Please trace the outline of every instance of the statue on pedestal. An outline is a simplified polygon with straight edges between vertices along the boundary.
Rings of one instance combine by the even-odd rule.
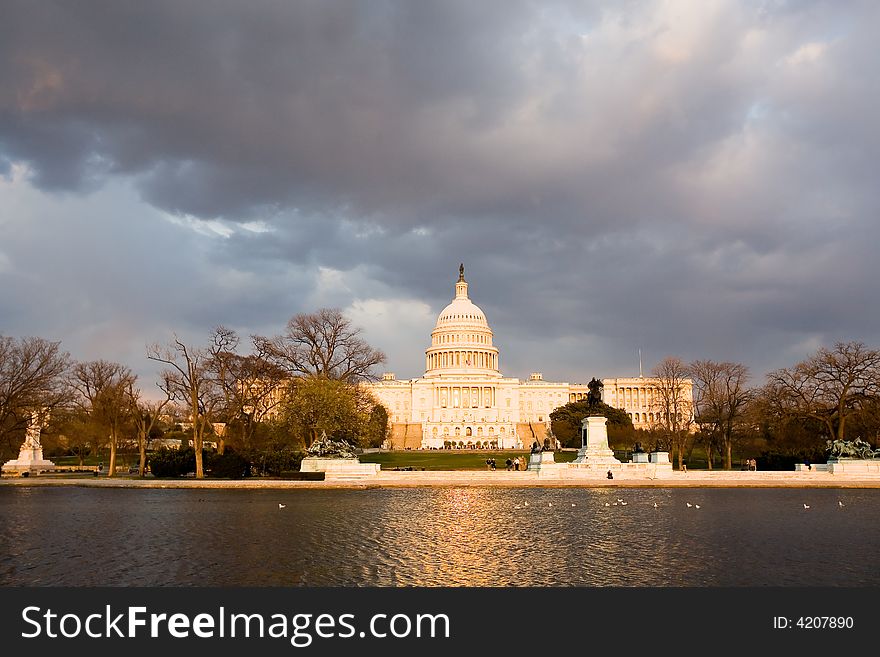
[[[379,473],[380,467],[379,463],[360,463],[359,459],[352,446],[344,440],[335,440],[327,436],[326,432],[322,431],[321,436],[306,450],[307,456],[301,460],[300,472],[324,472],[326,477],[341,476],[350,477],[373,476]]]
[[[47,417],[46,413],[32,412],[29,418],[29,423],[26,430],[25,439],[21,446],[18,459],[7,461],[2,467],[3,472],[17,472],[25,474],[55,470],[55,464],[44,459],[40,436],[43,425]]]

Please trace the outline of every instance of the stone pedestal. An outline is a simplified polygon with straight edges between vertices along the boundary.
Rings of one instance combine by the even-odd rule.
[[[550,467],[556,467],[554,452],[550,451],[545,452],[539,452],[531,453],[530,456],[527,470],[540,472],[542,469],[546,470]]]
[[[829,472],[830,470],[828,464],[812,464],[808,467],[805,463],[795,463],[795,471],[798,472],[812,473],[819,472]]]
[[[582,421],[584,436],[584,445],[579,451],[574,463],[578,464],[602,466],[620,464],[619,460],[615,458],[613,452],[608,445],[607,428],[607,419],[602,416],[589,416]]]
[[[338,458],[306,457],[301,461],[300,472],[324,472],[326,478],[338,476],[373,476],[379,473],[381,466],[377,463],[360,463],[357,458]]]
[[[829,459],[827,465],[828,471],[834,474],[854,474],[858,475],[869,474],[880,474],[880,459],[861,459],[839,458],[837,459]]]
[[[651,452],[649,455],[649,462],[657,464],[670,464],[669,453],[667,452],[661,452]]]
[[[649,463],[649,457],[648,453],[644,452],[634,452],[632,455],[632,463]]]
[[[35,473],[54,470],[56,466],[53,462],[43,459],[42,447],[31,447],[26,444],[21,447],[18,459],[7,461],[2,467],[2,472],[7,473],[23,473],[21,472]]]

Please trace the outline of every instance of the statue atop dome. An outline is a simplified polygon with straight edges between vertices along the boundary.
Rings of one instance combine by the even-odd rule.
[[[459,282],[465,282],[464,273],[464,267],[463,263],[461,263],[459,269]]]

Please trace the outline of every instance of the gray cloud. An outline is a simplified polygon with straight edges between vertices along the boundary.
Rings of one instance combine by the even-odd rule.
[[[324,304],[363,309],[365,301],[396,303],[421,319],[370,328],[400,375],[418,375],[427,335],[402,336],[425,322],[415,304],[424,301],[435,314],[448,300],[458,261],[466,261],[473,294],[495,327],[506,371],[519,376],[540,368],[549,377],[583,381],[593,375],[634,374],[639,346],[649,364],[669,354],[744,360],[758,372],[799,359],[816,345],[846,338],[880,343],[880,312],[862,293],[880,273],[871,245],[878,242],[878,195],[872,170],[880,148],[876,122],[879,82],[873,32],[880,12],[874,3],[542,3],[520,2],[79,3],[7,2],[0,33],[0,171],[9,180],[0,193],[19,199],[28,222],[0,216],[0,230],[16,232],[0,244],[0,291],[1,331],[65,335],[88,356],[96,356],[88,308],[100,308],[131,343],[161,339],[174,329],[204,334],[219,321],[252,333],[277,331],[290,314]],[[27,252],[44,253],[38,276],[28,276]],[[151,248],[132,258],[131,243]]]

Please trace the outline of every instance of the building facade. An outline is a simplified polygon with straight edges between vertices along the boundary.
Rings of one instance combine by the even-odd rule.
[[[527,448],[535,441],[542,442],[549,428],[551,411],[569,402],[586,399],[589,392],[587,383],[545,382],[541,373],[534,373],[525,381],[501,375],[498,349],[494,344],[494,334],[482,310],[470,300],[462,265],[452,302],[440,312],[425,353],[425,373],[419,378],[399,381],[393,373],[385,373],[380,381],[368,384],[374,395],[387,409],[391,426],[390,447],[419,449],[492,448],[518,449]],[[603,379],[603,400],[608,404],[625,410],[632,417],[635,428],[647,428],[660,418],[656,410],[658,381],[639,377]]]

